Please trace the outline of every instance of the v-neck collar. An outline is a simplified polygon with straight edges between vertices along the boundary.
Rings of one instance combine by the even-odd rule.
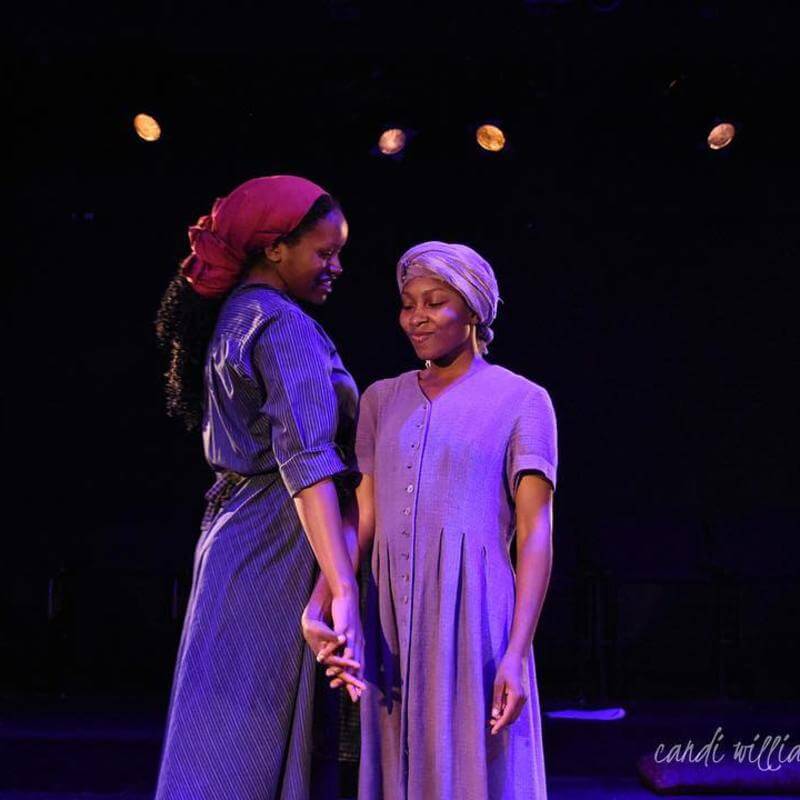
[[[425,392],[420,381],[421,370],[414,370],[411,374],[418,391],[429,405],[439,401],[452,390],[467,382],[471,378],[475,375],[480,374],[494,366],[484,360],[486,366],[476,369],[471,366],[469,370],[448,386],[433,399],[429,398]]]

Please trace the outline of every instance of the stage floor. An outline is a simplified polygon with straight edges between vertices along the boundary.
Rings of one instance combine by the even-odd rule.
[[[88,698],[70,698],[59,701],[2,698],[3,713],[0,717],[0,800],[152,800],[163,727],[163,700]],[[800,704],[703,701],[689,702],[628,702],[623,719],[599,721],[576,718],[543,718],[546,765],[550,800],[588,800],[594,798],[633,800],[657,797],[640,783],[635,764],[641,756],[652,754],[659,743],[668,747],[693,741],[696,747],[711,740],[718,728],[722,730],[728,750],[736,739],[749,743],[755,735],[790,736],[790,743],[800,743]],[[353,766],[343,768],[342,798],[354,796]],[[546,702],[543,711],[564,711],[574,707],[574,703]],[[750,798],[788,797],[784,795],[750,794]],[[732,799],[734,795],[714,795],[717,800]]]
[[[638,779],[624,778],[564,778],[554,777],[548,779],[548,800],[591,800],[591,798],[602,798],[606,800],[649,800],[653,798],[688,797],[685,795],[657,795],[642,787]],[[152,800],[152,793],[130,792],[103,794],[75,792],[59,793],[0,792],[0,800]],[[785,800],[787,795],[715,795],[712,800],[742,800],[746,797],[750,800]],[[707,795],[695,795],[695,797],[710,797]]]

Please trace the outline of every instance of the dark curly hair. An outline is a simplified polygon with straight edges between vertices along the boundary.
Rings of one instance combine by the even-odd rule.
[[[207,348],[224,298],[211,300],[199,296],[185,277],[177,273],[169,283],[160,303],[155,322],[155,329],[158,343],[166,358],[165,385],[167,415],[181,419],[188,431],[198,426],[202,418],[204,397],[203,370]],[[277,240],[293,246],[322,219],[340,206],[330,195],[322,195],[317,199],[297,226],[290,233]],[[250,254],[244,266],[245,273],[264,258],[262,251]]]

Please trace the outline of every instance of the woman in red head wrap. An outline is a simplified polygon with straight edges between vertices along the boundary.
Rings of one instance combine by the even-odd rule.
[[[192,427],[201,422],[205,456],[218,478],[205,496],[208,502],[195,555],[193,584],[178,655],[156,799],[161,800],[305,800],[310,794],[310,763],[315,664],[311,649],[326,663],[349,668],[347,689],[354,702],[361,692],[360,665],[363,640],[358,613],[358,593],[352,563],[357,545],[352,513],[353,439],[357,389],[326,332],[303,309],[299,303],[324,304],[342,270],[339,255],[349,233],[342,210],[322,188],[300,177],[276,176],[249,180],[220,201],[188,231],[192,249],[164,295],[156,330],[169,359],[166,384],[169,412]],[[315,556],[330,589],[311,594],[315,578]]]

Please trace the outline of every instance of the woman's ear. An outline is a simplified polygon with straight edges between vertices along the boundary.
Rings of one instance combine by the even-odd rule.
[[[285,244],[279,242],[271,244],[264,249],[264,255],[268,263],[273,265],[280,264],[283,259]]]

